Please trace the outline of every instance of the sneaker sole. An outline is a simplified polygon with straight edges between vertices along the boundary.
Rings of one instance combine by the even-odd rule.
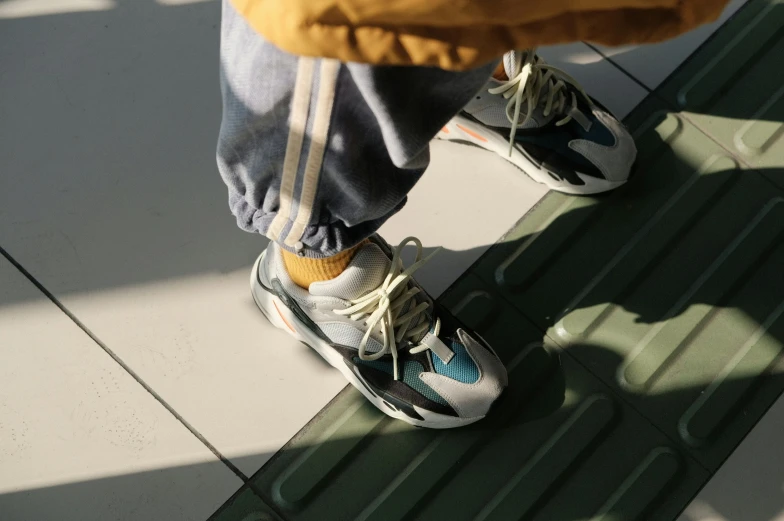
[[[542,184],[555,191],[572,195],[590,195],[610,191],[623,185],[627,181],[619,181],[615,182],[601,179],[577,172],[577,175],[586,183],[582,185],[575,185],[560,180],[558,174],[535,162],[517,148],[513,148],[511,158],[509,154],[509,143],[507,139],[494,132],[490,132],[482,125],[465,117],[457,115],[436,135],[438,139],[474,145],[497,154],[511,163],[536,182]]]
[[[338,353],[300,321],[276,295],[262,286],[258,279],[258,270],[266,251],[257,258],[252,271],[250,279],[251,293],[256,304],[272,325],[286,332],[315,351],[330,365],[341,372],[345,378],[377,408],[385,414],[415,426],[438,429],[455,428],[471,424],[484,418],[484,416],[469,418],[454,417],[433,412],[411,405],[411,406],[424,420],[412,418],[383,398],[373,393],[363,379],[346,364],[342,356]]]

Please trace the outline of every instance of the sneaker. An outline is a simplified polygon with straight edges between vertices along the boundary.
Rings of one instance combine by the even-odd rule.
[[[477,146],[497,153],[512,163],[534,180],[560,192],[571,194],[593,194],[614,189],[627,181],[636,156],[636,149],[633,139],[623,125],[606,109],[586,94],[574,79],[564,72],[546,63],[532,50],[510,52],[503,56],[503,65],[509,80],[501,81],[491,78],[481,92],[438,133],[439,138]]]
[[[287,273],[279,245],[272,242],[256,261],[250,280],[253,297],[260,309],[271,322],[315,350],[382,412],[417,426],[436,428],[449,428],[470,424],[483,418],[507,385],[507,372],[494,351],[478,336],[459,324],[412,279],[412,274],[433,256],[421,259],[422,247],[420,240],[408,237],[394,251],[379,237],[375,236],[358,250],[346,270],[334,280],[312,283],[307,291],[295,284]],[[416,245],[417,255],[414,263],[405,269],[399,254],[409,242]]]

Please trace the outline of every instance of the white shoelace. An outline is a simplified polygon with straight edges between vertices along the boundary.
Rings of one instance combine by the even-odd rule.
[[[346,316],[355,321],[364,319],[367,330],[360,343],[358,351],[360,359],[368,361],[376,360],[390,352],[393,358],[395,380],[399,380],[397,345],[402,341],[419,339],[431,328],[425,313],[430,305],[426,302],[417,302],[414,297],[422,291],[417,287],[407,287],[413,273],[420,268],[439,252],[439,248],[425,258],[422,258],[422,242],[414,237],[407,237],[395,249],[390,268],[382,284],[376,289],[361,298],[351,301],[352,306],[341,310],[333,310],[337,315]],[[366,353],[367,344],[371,334],[380,325],[383,348],[375,353]],[[403,248],[412,241],[416,246],[417,251],[414,263],[405,269],[400,258]],[[410,353],[414,354],[429,350],[429,346],[421,344],[410,349]],[[440,330],[440,319],[436,318],[433,334],[438,337]],[[410,302],[410,309],[406,309]]]
[[[575,79],[563,71],[551,65],[546,64],[536,53],[536,48],[524,51],[524,59],[516,64],[509,79],[499,86],[487,90],[492,94],[502,94],[505,98],[510,100],[506,107],[506,116],[512,124],[509,153],[511,154],[517,129],[527,123],[532,116],[534,110],[540,103],[543,89],[548,86],[543,113],[548,117],[552,112],[565,115],[555,125],[560,126],[574,119],[587,129],[590,125],[588,118],[579,110],[575,94],[566,90],[567,84],[572,86],[582,94],[589,104],[593,106],[592,101]],[[527,104],[524,120],[520,123],[520,114],[524,98]]]

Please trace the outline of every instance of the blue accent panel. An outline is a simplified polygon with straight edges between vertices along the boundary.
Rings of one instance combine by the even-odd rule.
[[[600,121],[594,116],[589,106],[583,100],[578,94],[578,104],[580,109],[588,118],[591,123],[590,130],[586,131],[577,121],[572,120],[560,127],[555,126],[555,122],[563,117],[558,116],[546,126],[535,130],[518,132],[514,140],[522,146],[526,143],[554,151],[559,155],[587,168],[596,168],[593,164],[583,156],[569,147],[571,141],[577,139],[584,139],[603,146],[614,146],[616,139],[612,132]]]
[[[408,360],[401,364],[402,374],[401,380],[410,387],[425,397],[434,402],[447,406],[450,405],[437,392],[427,385],[419,378],[419,374],[424,372],[424,368],[420,363]],[[391,361],[383,360],[366,361],[354,356],[353,361],[358,364],[364,365],[384,372],[391,375],[393,374],[393,369]]]
[[[586,131],[580,124],[573,120],[566,125],[571,126],[571,130],[578,135],[578,138],[585,139],[604,146],[614,146],[616,139],[612,132],[599,120],[594,115],[591,108],[584,100],[581,95],[577,94],[578,103],[578,107],[581,112],[586,115],[591,123],[590,131]],[[600,111],[605,111],[602,106],[598,106]]]
[[[453,340],[451,344],[451,348],[456,355],[445,365],[436,354],[435,356],[431,351],[430,355],[436,373],[466,384],[472,384],[477,382],[480,376],[478,368],[470,356],[465,346]]]
[[[616,143],[616,138],[604,124],[592,115],[589,118],[592,123],[590,130],[586,132],[578,123],[574,122],[575,125],[579,128],[578,132],[582,138],[604,146],[612,146]]]
[[[515,141],[520,144],[529,143],[555,152],[560,156],[568,158],[576,164],[589,168],[593,166],[586,158],[569,147],[568,144],[574,139],[583,139],[580,137],[576,138],[571,134],[565,131],[557,131],[538,134],[532,134],[517,135]]]

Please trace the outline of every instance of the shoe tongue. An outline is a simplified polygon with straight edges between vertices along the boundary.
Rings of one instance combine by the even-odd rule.
[[[309,288],[311,294],[317,296],[334,297],[346,300],[355,300],[378,288],[383,282],[390,268],[391,261],[377,244],[370,243],[361,247],[355,254],[347,268],[336,278],[326,281],[312,283]]]
[[[503,65],[507,78],[511,79],[518,75],[525,59],[529,51],[521,50],[523,51],[509,51],[503,55]]]
[[[532,112],[532,117],[527,124],[519,128],[527,129],[540,127],[545,125],[554,119],[556,115],[556,111],[552,111],[548,116],[544,116],[543,109],[547,94],[554,80],[550,80],[541,90],[539,94],[539,102]],[[509,51],[503,55],[503,66],[508,78],[512,78],[518,75],[521,67],[531,50],[523,50],[521,51]],[[525,105],[521,108],[525,111]]]

